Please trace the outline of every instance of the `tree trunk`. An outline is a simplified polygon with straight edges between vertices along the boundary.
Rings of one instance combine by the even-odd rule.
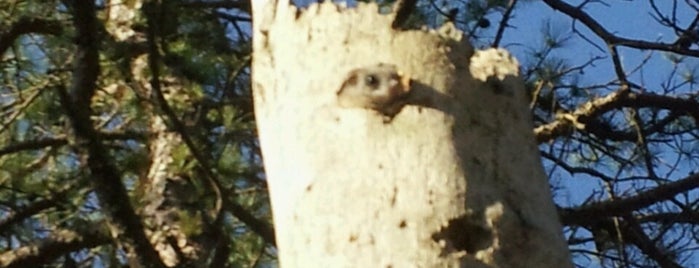
[[[253,1],[254,29],[253,85],[256,115],[272,203],[281,267],[571,267],[570,260],[532,133],[532,126],[516,61],[502,50],[474,51],[457,30],[448,25],[437,31],[399,31],[391,28],[393,14],[380,15],[376,4],[365,4],[349,9],[331,3],[315,4],[301,11],[283,1]],[[357,93],[347,100],[347,85],[371,87],[369,91]],[[403,88],[398,84],[410,77],[411,87]],[[380,88],[386,76],[389,86],[387,92]]]
[[[113,95],[120,91],[129,91],[128,87],[133,87],[143,101],[143,109],[147,111],[149,159],[149,169],[141,175],[136,186],[137,212],[143,219],[149,241],[157,252],[160,258],[167,267],[188,266],[202,267],[207,260],[207,255],[217,240],[208,236],[205,240],[203,236],[212,231],[203,227],[202,215],[185,204],[189,200],[196,200],[197,193],[187,178],[177,173],[181,167],[174,166],[175,159],[174,155],[185,148],[181,135],[167,126],[166,116],[158,112],[157,102],[152,85],[152,70],[148,63],[148,56],[145,51],[137,52],[132,51],[129,60],[129,76],[133,82],[115,81],[106,87],[106,92]],[[139,36],[132,28],[134,20],[142,11],[143,1],[133,1],[111,0],[108,6],[106,29],[114,40],[127,43],[133,46],[146,46],[145,36]],[[185,93],[186,88],[185,83],[176,77],[165,74],[155,78],[167,82],[161,84],[164,100],[172,106],[184,107],[191,102]],[[196,232],[185,232],[185,225],[201,226]],[[130,267],[140,267],[134,260],[130,257]]]

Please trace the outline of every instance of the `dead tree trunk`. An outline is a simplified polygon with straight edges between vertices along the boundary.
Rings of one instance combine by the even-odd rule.
[[[393,14],[380,15],[375,4],[361,4],[356,8],[344,8],[331,3],[312,5],[306,10],[299,10],[283,1],[253,1],[254,34],[253,88],[260,139],[271,196],[281,267],[571,267],[569,255],[534,141],[529,113],[516,61],[502,50],[474,51],[452,27],[446,26],[438,31],[399,31],[391,28]]]

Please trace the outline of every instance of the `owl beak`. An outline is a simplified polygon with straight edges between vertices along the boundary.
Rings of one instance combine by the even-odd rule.
[[[400,80],[400,84],[402,91],[403,89],[403,94],[407,94],[410,90],[411,82],[410,76],[405,74],[399,73]]]

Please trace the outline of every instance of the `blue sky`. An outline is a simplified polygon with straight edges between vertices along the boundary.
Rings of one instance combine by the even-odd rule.
[[[568,61],[570,65],[577,66],[596,56],[606,57],[596,62],[595,67],[587,68],[585,74],[580,76],[580,81],[584,84],[606,83],[615,79],[611,61],[606,51],[600,51],[577,35],[572,33],[573,20],[562,13],[554,11],[542,2],[538,1],[524,2],[516,12],[511,24],[517,27],[507,29],[503,43],[523,64],[528,60],[529,47],[543,43],[542,29],[545,22],[549,21],[553,28],[561,32],[571,34],[572,38],[561,48],[555,51],[555,55]],[[675,33],[655,21],[650,14],[651,10],[648,1],[604,1],[609,5],[597,4],[589,4],[585,10],[609,31],[617,34],[623,37],[648,41],[660,41],[671,43],[676,39]],[[634,82],[645,86],[649,90],[658,90],[666,80],[673,68],[673,63],[667,60],[667,54],[660,52],[643,51],[635,49],[620,48],[620,56],[622,63],[627,71],[639,66],[645,58],[648,62],[628,77]],[[591,188],[599,185],[571,181],[576,187],[570,187],[582,191],[569,193],[571,198],[576,201],[586,198]],[[575,27],[583,35],[603,49],[607,49],[605,45],[580,22],[576,22]],[[693,18],[687,8],[678,8],[677,16],[681,25],[688,25]],[[678,67],[678,72],[688,72],[697,66],[697,59],[685,59],[683,64]],[[656,1],[660,9],[669,12],[669,4],[673,1]],[[519,43],[524,45],[506,45]],[[688,90],[692,87],[684,87]]]
[[[588,4],[584,10],[593,17],[610,32],[626,38],[650,41],[674,42],[677,37],[673,31],[659,24],[651,15],[652,10],[648,1],[622,1],[614,0]],[[527,62],[527,47],[543,43],[542,24],[548,20],[554,29],[567,33],[572,33],[572,25],[583,35],[603,49],[607,47],[585,26],[579,22],[573,23],[572,19],[562,13],[554,11],[541,1],[531,1],[524,3],[520,1],[522,5],[516,11],[511,24],[516,25],[516,29],[508,29],[502,44],[512,44],[521,43],[525,46],[511,45],[506,47],[522,62]],[[628,77],[634,82],[644,86],[651,91],[658,91],[663,85],[683,83],[682,79],[666,80],[675,69],[680,74],[696,71],[698,60],[690,58],[685,59],[677,66],[667,59],[670,54],[626,48],[619,48],[620,58],[624,67],[628,71],[634,69],[645,60],[648,62]],[[594,84],[610,82],[615,79],[611,59],[606,51],[599,50],[574,33],[564,47],[556,51],[555,55],[566,60],[573,66],[579,65],[596,56],[605,56],[605,58],[596,62],[595,67],[587,68],[585,74],[580,76],[582,84]],[[557,172],[552,176],[554,180],[559,179],[566,188],[558,193],[556,197],[557,203],[562,205],[582,202],[594,189],[601,190],[604,186],[598,181],[585,176],[570,177],[566,172]],[[680,25],[684,27],[691,22],[695,13],[692,9],[685,6],[683,1],[676,1],[680,6],[676,14]],[[682,178],[695,168],[686,165],[668,177],[672,179]],[[672,1],[655,1],[660,9],[670,15]],[[588,265],[585,267],[601,267],[597,261],[577,258],[576,263]],[[699,265],[699,261],[695,256],[686,263],[690,267]],[[673,162],[677,156],[668,150],[666,162]],[[684,86],[684,93],[696,90],[694,86]],[[570,4],[577,4],[583,1],[565,1]],[[688,246],[697,247],[696,242]],[[689,196],[696,199],[696,193]],[[667,174],[659,173],[660,177]],[[682,90],[676,94],[683,94]]]
[[[588,4],[584,10],[594,18],[609,31],[627,38],[651,41],[662,41],[670,43],[676,39],[675,33],[662,26],[652,18],[650,14],[651,10],[648,1],[618,1],[605,1],[608,5],[600,4]],[[585,36],[602,48],[607,48],[586,26],[579,22],[573,23],[571,18],[550,8],[541,1],[521,2],[520,8],[516,10],[512,24],[518,27],[514,29],[508,29],[505,36],[504,44],[517,42],[528,44],[541,43],[542,35],[540,34],[543,22],[548,19],[553,26],[571,34],[572,25]],[[573,63],[583,63],[593,56],[604,56],[606,51],[600,51],[596,49],[577,35],[573,35],[572,39],[557,54],[568,59]],[[667,71],[673,66],[657,52],[656,54],[647,66],[655,67],[644,72],[645,80],[649,82],[649,87],[667,77]],[[635,49],[621,48],[622,63],[628,68],[637,65],[650,52],[645,52]],[[611,69],[611,60],[607,59],[599,62],[597,69],[606,70],[595,75],[585,75],[586,81],[596,78],[601,81],[608,81],[614,77],[613,73],[606,71]],[[685,8],[680,8],[678,14],[681,24],[685,25],[690,23],[694,16]],[[510,50],[521,59],[525,58],[520,48],[516,46],[509,46]],[[656,1],[661,9],[665,7],[668,12],[671,1]]]
[[[530,58],[531,47],[543,47],[545,24],[549,24],[552,30],[571,37],[562,48],[556,50],[553,55],[561,59],[565,59],[570,66],[579,66],[594,57],[603,57],[591,67],[585,69],[585,73],[580,75],[579,82],[584,85],[607,83],[616,79],[605,44],[580,22],[573,23],[571,18],[559,12],[555,11],[539,0],[528,1],[520,0],[510,24],[517,27],[507,29],[501,44],[517,57],[521,63],[526,63]],[[677,37],[673,31],[661,25],[651,15],[652,11],[649,1],[609,0],[607,1],[589,1],[584,10],[609,31],[622,37],[648,41],[660,41],[671,43],[675,41]],[[644,86],[649,90],[657,90],[668,83],[667,78],[674,71],[679,73],[692,71],[697,65],[697,59],[684,59],[682,64],[676,65],[668,60],[668,53],[645,51],[621,47],[619,51],[623,66],[628,71],[641,66],[627,77],[634,82]],[[556,200],[559,205],[580,204],[595,190],[599,191],[604,188],[599,181],[582,175],[571,176],[565,172],[555,172],[550,177],[555,181],[559,181],[566,188],[557,193]],[[680,5],[676,10],[678,24],[684,26],[689,24],[694,17],[693,10],[687,7],[683,1],[656,0],[659,9],[669,15],[674,1]],[[672,180],[681,178],[691,171],[692,167],[686,166],[669,176]],[[600,267],[596,261],[577,258],[575,262],[591,267]],[[493,32],[499,19],[498,14],[491,17],[492,26],[486,30],[486,35]],[[307,6],[313,0],[295,0],[294,2]],[[586,1],[565,0],[567,4],[576,5]],[[695,257],[688,265],[699,265],[699,261]],[[583,39],[581,35],[594,43],[600,50]],[[671,80],[668,84],[679,84],[681,80]],[[572,32],[573,26],[580,35]],[[674,158],[673,153],[668,153],[669,158]],[[630,190],[630,185],[621,185]],[[608,174],[613,174],[613,170],[607,170]],[[686,91],[693,87],[684,87]],[[666,159],[669,163],[675,159]]]

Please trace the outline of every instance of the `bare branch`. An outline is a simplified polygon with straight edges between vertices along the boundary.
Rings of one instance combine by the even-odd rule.
[[[577,208],[570,208],[558,210],[561,220],[564,225],[585,225],[591,222],[598,221],[606,217],[617,216],[622,216],[633,211],[644,208],[653,204],[673,198],[677,194],[699,188],[699,174],[695,174],[680,180],[661,185],[651,190],[646,191],[627,198],[621,198],[614,200],[600,202],[587,205]]]
[[[56,199],[62,199],[61,194],[57,194],[48,199],[44,199],[30,204],[15,212],[10,214],[4,218],[0,220],[0,234],[5,234],[12,225],[36,214],[44,210],[57,206]]]
[[[64,137],[59,137],[57,138],[48,138],[44,139],[27,141],[11,144],[0,149],[0,156],[16,153],[21,151],[42,149],[43,148],[55,146],[60,146],[64,145],[68,143],[67,139]]]
[[[209,8],[214,9],[218,8],[229,9],[239,9],[245,11],[251,15],[251,8],[249,0],[242,0],[232,1],[220,0],[218,1],[196,1],[186,2],[177,4],[182,7],[193,8]]]
[[[60,230],[50,235],[44,240],[34,245],[20,247],[13,250],[0,253],[0,266],[9,268],[34,267],[41,267],[60,256],[80,249],[93,247],[109,243],[110,239],[108,235],[97,232],[88,232],[84,230],[76,231],[64,230]]]
[[[565,136],[571,133],[575,130],[587,130],[587,125],[597,116],[612,110],[624,107],[642,108],[643,107],[652,107],[666,109],[678,114],[687,114],[693,117],[696,122],[699,118],[699,102],[691,98],[683,98],[652,94],[647,93],[641,94],[620,90],[602,98],[595,99],[582,105],[575,111],[568,113],[561,113],[556,116],[556,120],[550,123],[536,127],[534,131],[538,142],[546,142],[561,136]]]
[[[222,12],[215,12],[215,14],[221,18],[226,20],[232,23],[241,22],[250,22],[253,20],[249,17],[245,17],[237,15],[233,15],[228,13]]]
[[[653,42],[625,38],[617,36],[611,33],[589,15],[580,9],[559,0],[544,0],[544,2],[552,8],[562,12],[571,17],[582,22],[609,45],[618,45],[641,49],[650,49],[654,50],[674,52],[678,54],[690,56],[699,57],[699,50],[687,49],[680,48],[674,44]]]
[[[128,194],[121,180],[121,176],[92,125],[90,101],[95,92],[97,78],[100,72],[99,57],[99,39],[98,34],[95,3],[91,1],[77,3],[69,0],[66,4],[73,13],[73,23],[76,29],[76,56],[70,93],[59,87],[58,91],[62,103],[72,124],[78,144],[84,149],[87,156],[87,163],[93,178],[92,182],[101,205],[109,217],[109,223],[118,231],[113,235],[130,241],[125,244],[134,246],[133,251],[144,265],[152,267],[165,267],[155,250],[150,243],[145,234],[143,225],[131,206]]]
[[[26,151],[42,149],[48,147],[53,147],[62,146],[68,144],[68,139],[63,136],[56,136],[58,137],[31,140],[10,144],[4,147],[0,147],[0,157],[10,154]],[[129,131],[131,132],[104,132],[96,133],[97,137],[102,140],[143,140],[147,134]]]
[[[656,245],[646,234],[642,228],[634,218],[630,214],[623,218],[626,223],[626,228],[622,229],[622,235],[627,238],[627,240],[637,246],[641,251],[659,264],[662,268],[681,268],[682,266],[675,262],[669,254],[660,249]]]
[[[0,55],[2,55],[14,42],[19,36],[26,34],[34,33],[56,35],[60,34],[63,31],[59,21],[36,18],[23,17],[11,25],[8,30],[0,33]]]
[[[503,36],[505,29],[509,26],[508,21],[510,20],[512,16],[512,12],[517,4],[517,0],[510,0],[507,6],[507,8],[499,25],[495,38],[493,42],[492,47],[498,47],[501,40]]]

